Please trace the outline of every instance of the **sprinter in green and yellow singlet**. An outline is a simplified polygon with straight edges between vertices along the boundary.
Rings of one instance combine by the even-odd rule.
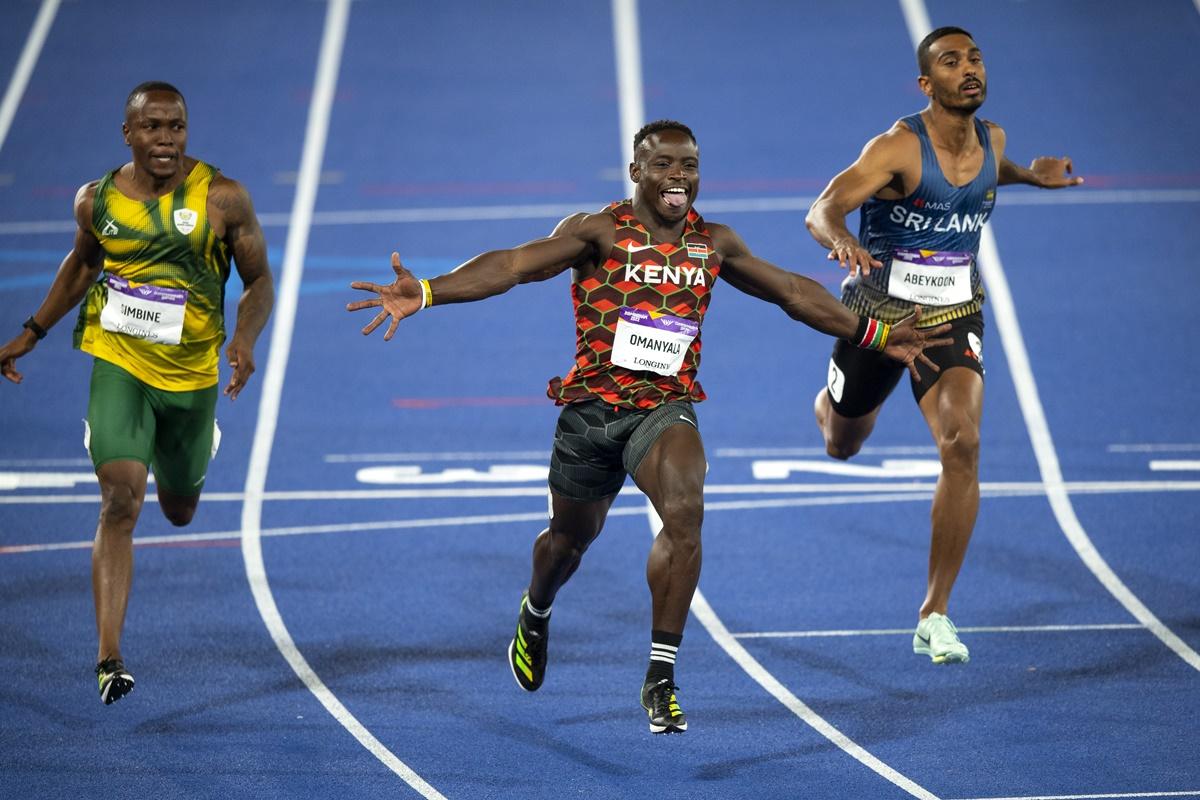
[[[253,347],[271,313],[275,296],[263,235],[247,191],[210,165],[185,155],[188,111],[182,94],[168,83],[150,82],[137,86],[127,98],[122,131],[133,160],[79,189],[73,206],[77,227],[73,248],[63,262],[41,306],[25,321],[23,332],[0,348],[0,374],[17,384],[22,379],[14,361],[32,350],[49,329],[79,305],[73,344],[94,357],[85,438],[101,487],[101,507],[92,559],[93,590],[99,642],[96,672],[101,699],[109,705],[135,686],[125,666],[119,645],[132,578],[132,535],[143,504],[150,467],[154,471],[159,505],[168,520],[179,527],[191,522],[219,436],[215,421],[220,347],[227,339],[222,306],[232,260],[245,287],[238,304],[236,328],[224,353],[233,373],[223,393],[235,400],[254,370]]]

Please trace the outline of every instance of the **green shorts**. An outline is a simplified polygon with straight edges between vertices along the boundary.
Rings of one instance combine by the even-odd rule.
[[[211,458],[215,455],[220,435],[214,421],[218,386],[192,391],[171,392],[149,386],[119,366],[97,358],[92,371],[85,443],[95,467],[117,460],[136,460],[152,468],[158,485],[175,495],[195,496],[200,494]]]

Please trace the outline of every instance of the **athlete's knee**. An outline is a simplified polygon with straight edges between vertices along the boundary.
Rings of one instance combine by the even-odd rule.
[[[980,437],[978,427],[967,422],[949,427],[942,436],[939,442],[939,454],[944,469],[973,470],[977,469],[980,447]]]
[[[655,508],[663,522],[665,528],[674,538],[699,540],[699,533],[703,520],[704,512],[702,492],[680,492],[672,493],[661,499]]]
[[[826,454],[832,458],[845,461],[856,455],[860,452],[862,445],[862,440],[839,440],[827,437],[826,440]]]
[[[183,527],[188,525],[192,520],[195,514],[196,509],[196,505],[161,505],[163,516],[173,525],[177,527]]]
[[[143,499],[133,487],[126,484],[114,484],[103,487],[100,516],[101,525],[106,531],[131,534],[141,511]]]

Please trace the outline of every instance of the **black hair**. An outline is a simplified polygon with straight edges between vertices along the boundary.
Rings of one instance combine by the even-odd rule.
[[[676,130],[685,134],[696,144],[696,137],[689,127],[678,121],[666,119],[662,119],[648,123],[638,130],[633,139],[633,155],[636,162],[638,149],[648,136],[667,130]]]
[[[969,32],[962,28],[954,26],[944,26],[934,30],[924,37],[917,48],[916,56],[920,75],[928,75],[931,67],[929,51],[934,43],[939,39],[949,35],[962,34],[973,40],[975,39]]]
[[[128,95],[125,106],[126,116],[130,112],[138,96],[151,92],[158,91],[169,92],[178,96],[183,104],[186,112],[186,101],[180,91],[172,84],[160,81],[146,81],[136,86]]]

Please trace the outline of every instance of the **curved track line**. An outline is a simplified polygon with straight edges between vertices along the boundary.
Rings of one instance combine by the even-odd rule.
[[[262,551],[261,514],[266,481],[293,332],[302,271],[333,99],[348,22],[350,0],[331,0],[328,6],[306,132],[300,171],[285,252],[281,283],[274,315],[271,343],[246,481],[242,520],[242,550],[248,582],[259,612],[277,648],[303,683],[333,717],[374,756],[425,798],[440,800],[446,799],[379,741],[335,696],[317,675],[296,646],[280,614],[267,577]]]
[[[992,304],[1004,351],[1017,392],[1018,399],[1052,511],[1063,533],[1082,561],[1099,581],[1133,616],[1191,667],[1200,671],[1200,655],[1178,636],[1164,625],[1120,579],[1098,552],[1078,519],[1063,480],[1057,453],[1048,427],[1009,287],[990,222],[985,226],[981,240],[979,266]],[[932,28],[923,0],[899,0],[914,47]]]

